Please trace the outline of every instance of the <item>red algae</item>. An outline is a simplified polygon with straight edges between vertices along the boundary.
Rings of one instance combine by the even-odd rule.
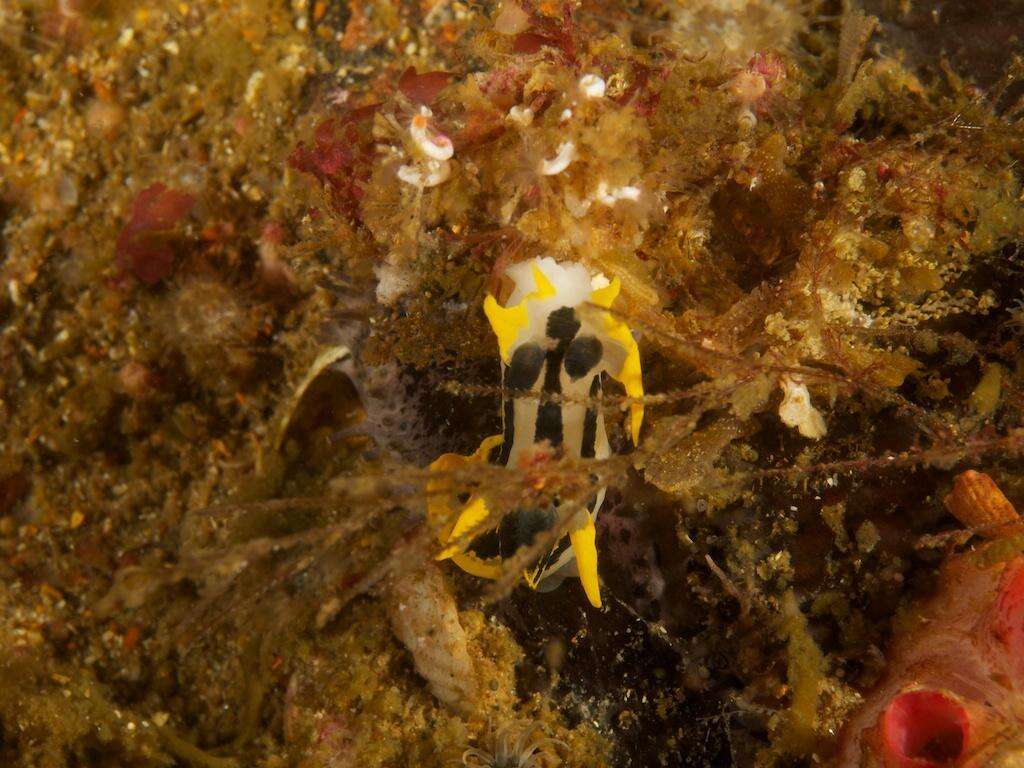
[[[417,73],[414,67],[409,67],[400,76],[397,85],[398,89],[408,98],[417,103],[428,106],[432,104],[441,92],[445,88],[452,78],[450,73],[439,71]]]
[[[133,201],[130,217],[118,236],[116,246],[116,264],[147,285],[155,285],[169,276],[172,272],[181,231],[179,225],[195,204],[195,198],[190,194],[169,188],[159,181],[142,190]]]

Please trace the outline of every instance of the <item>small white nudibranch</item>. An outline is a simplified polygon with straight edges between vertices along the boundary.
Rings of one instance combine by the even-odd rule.
[[[418,114],[413,117],[409,128],[410,134],[417,149],[425,156],[433,160],[442,161],[450,159],[454,153],[452,141],[445,135],[434,128],[431,123],[432,113],[430,109],[423,106]]]
[[[595,74],[586,74],[581,77],[578,83],[579,89],[583,96],[589,99],[598,99],[604,97],[606,89],[606,84],[603,78]]]
[[[547,176],[556,175],[562,172],[575,160],[576,154],[576,149],[575,145],[571,140],[560,144],[554,157],[542,160],[539,165],[539,174]]]
[[[515,105],[508,110],[507,119],[521,127],[527,127],[532,124],[534,117],[534,113],[532,108]]]
[[[779,407],[779,418],[788,426],[797,428],[802,436],[817,440],[824,436],[827,432],[826,423],[821,413],[815,409],[811,402],[810,393],[801,378],[785,375],[780,378],[780,385],[784,394],[783,399]]]

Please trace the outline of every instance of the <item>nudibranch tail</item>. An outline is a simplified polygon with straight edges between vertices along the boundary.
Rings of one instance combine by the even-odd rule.
[[[441,456],[430,468],[436,472],[458,470],[483,461],[504,466],[529,465],[552,453],[579,459],[606,459],[611,452],[599,399],[605,374],[621,383],[631,399],[629,435],[637,445],[643,418],[643,388],[639,348],[628,325],[611,311],[622,285],[578,264],[561,264],[548,257],[515,264],[506,271],[515,286],[503,307],[494,296],[487,295],[483,308],[498,341],[502,372],[502,435],[487,439],[472,457]],[[469,573],[495,579],[504,560],[558,523],[558,500],[533,507],[504,510],[496,521],[484,494],[473,495],[456,510],[448,502],[455,489],[450,478],[437,478],[429,484],[431,518],[453,522],[443,528],[441,559],[451,559]],[[561,581],[574,566],[588,599],[596,608],[601,605],[597,560],[595,520],[604,496],[603,487],[594,492],[568,533],[523,576],[529,586],[545,592]]]
[[[577,563],[578,574],[586,595],[594,607],[601,607],[601,603],[597,562],[596,539],[596,529],[593,518],[588,512],[586,524],[582,528],[572,531],[569,535],[573,552]]]

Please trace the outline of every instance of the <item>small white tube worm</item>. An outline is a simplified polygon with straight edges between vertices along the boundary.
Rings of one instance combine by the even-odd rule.
[[[515,105],[509,109],[507,116],[508,120],[522,127],[526,127],[533,123],[534,116],[534,111],[528,106],[524,107],[520,105]]]
[[[556,175],[562,172],[575,160],[576,154],[576,149],[575,145],[571,140],[560,144],[554,157],[542,160],[539,167],[539,174],[547,176]]]
[[[431,124],[432,112],[426,107],[421,107],[421,112],[412,118],[409,130],[414,143],[423,155],[433,160],[442,161],[450,159],[454,153],[452,141],[445,135],[436,130]]]
[[[428,160],[423,164],[401,165],[397,172],[398,179],[406,183],[421,188],[430,188],[438,185],[449,179],[451,172],[450,163],[446,161]]]

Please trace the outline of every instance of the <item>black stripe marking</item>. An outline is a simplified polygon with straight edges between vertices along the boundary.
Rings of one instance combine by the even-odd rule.
[[[496,463],[503,466],[507,466],[514,439],[514,398],[506,393],[503,397],[503,441],[500,447],[500,451],[496,457]],[[505,390],[510,389],[509,384],[511,376],[511,366],[505,368],[503,386]]]
[[[573,338],[581,327],[575,311],[572,307],[562,307],[549,314],[546,327],[547,337],[568,343]]]
[[[598,404],[590,402],[585,414],[580,454],[581,458],[595,458],[596,448]],[[602,390],[601,381],[601,374],[596,374],[593,379],[590,389],[590,399],[598,396]]]
[[[561,446],[564,440],[561,402],[543,402],[538,406],[534,437],[534,443],[540,443],[546,440],[553,447]],[[542,391],[547,394],[561,394],[560,372],[566,345],[563,341],[554,349],[547,352],[543,386]]]
[[[538,581],[542,579],[547,575],[547,571],[555,565],[560,557],[571,544],[567,536],[563,536],[547,554],[538,559],[535,565]]]

